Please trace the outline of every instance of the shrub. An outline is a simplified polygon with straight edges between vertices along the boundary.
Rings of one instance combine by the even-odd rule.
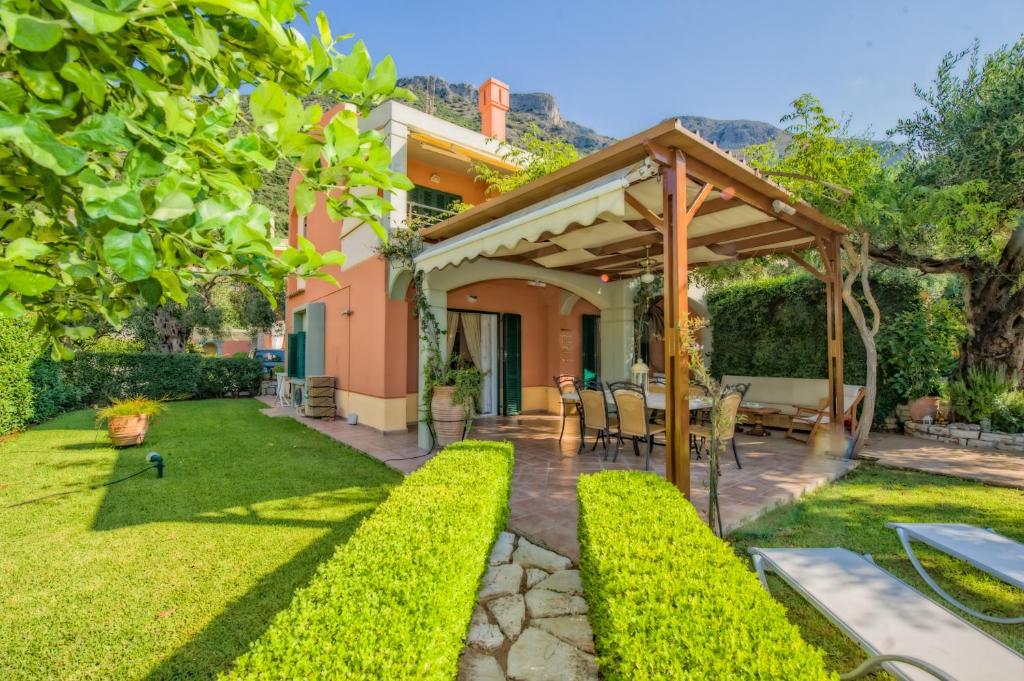
[[[1002,397],[1018,388],[1014,380],[1009,379],[1003,371],[976,367],[970,367],[965,380],[951,381],[948,387],[951,408],[958,417],[968,422],[976,423],[984,419],[993,420]]]
[[[964,314],[949,301],[941,300],[926,300],[922,308],[897,314],[883,321],[885,333],[880,333],[878,339],[879,358],[884,358],[886,383],[899,403],[906,403],[921,397],[939,395],[946,381],[956,368],[960,344],[965,335]]]
[[[290,606],[277,615],[270,627],[237,662],[227,679],[301,678],[420,680],[454,680],[480,582],[494,538],[505,526],[512,465],[512,446],[506,443],[468,441],[452,445],[418,471],[406,478],[330,559],[321,565],[311,583],[297,592]]]
[[[244,392],[258,396],[263,373],[261,360],[245,357],[244,352],[242,357],[203,357],[196,390],[197,397],[220,397],[226,394],[236,394]]]
[[[710,367],[717,378],[725,374],[805,378],[827,377],[826,317],[824,284],[806,274],[751,281],[743,281],[710,291],[707,298],[714,338]],[[880,423],[917,388],[911,382],[929,383],[930,376],[918,376],[922,369],[916,355],[908,364],[892,363],[908,345],[899,338],[904,329],[897,320],[912,320],[923,312],[928,300],[928,285],[941,283],[895,271],[872,276],[872,288],[882,314],[882,324],[877,340],[879,346],[878,391],[875,422]],[[865,352],[858,332],[848,314],[844,312],[844,374],[846,383],[864,385],[866,373]],[[935,340],[932,357],[921,358],[940,373],[955,364],[955,346],[943,339]],[[938,319],[953,326],[947,331],[955,335],[961,323],[956,310],[947,310],[951,316]],[[937,334],[932,324],[922,331],[926,336]]]
[[[1024,390],[1012,390],[1001,395],[997,400],[995,412],[992,416],[992,425],[994,430],[1009,433],[1019,433],[1024,432]]]
[[[614,471],[582,476],[579,480],[581,569],[602,677],[607,680],[698,679],[835,679],[825,668],[822,652],[804,641],[797,628],[786,619],[784,607],[773,599],[725,542],[714,536],[689,502],[670,483],[652,473]]]
[[[25,322],[18,320],[8,320],[0,319],[0,436],[20,429],[33,420],[33,388],[31,378],[31,368],[40,352],[40,344],[32,336],[30,326]]]
[[[80,389],[82,405],[108,404],[114,400],[139,396],[154,399],[187,399],[196,395],[203,358],[199,355],[183,353],[100,353],[80,352],[64,366],[66,381]]]

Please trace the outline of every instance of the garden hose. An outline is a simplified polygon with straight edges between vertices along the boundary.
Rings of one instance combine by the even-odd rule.
[[[82,488],[53,493],[18,502],[5,506],[4,508],[13,508],[37,502],[43,500],[68,495],[75,493],[93,490],[112,485],[132,478],[152,469],[158,469],[158,477],[162,477],[163,462],[161,458],[160,460],[150,459],[154,463],[136,472],[121,478],[103,483]]]

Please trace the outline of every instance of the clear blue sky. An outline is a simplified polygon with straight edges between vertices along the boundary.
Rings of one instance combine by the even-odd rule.
[[[611,136],[623,137],[678,113],[777,122],[795,96],[808,90],[822,99],[830,113],[851,115],[853,132],[871,130],[876,138],[918,107],[911,85],[930,81],[944,52],[966,48],[977,37],[984,53],[1016,39],[1024,29],[1024,0],[861,0],[695,1],[593,0],[586,2],[507,0],[497,2],[356,0],[311,0],[311,15],[323,8],[336,33],[352,33],[365,41],[375,59],[391,53],[402,76],[433,73],[454,82],[480,83],[493,74],[519,92],[545,91],[556,95],[563,115]]]

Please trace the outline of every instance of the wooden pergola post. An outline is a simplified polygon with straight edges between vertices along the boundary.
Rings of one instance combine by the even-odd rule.
[[[818,245],[822,257],[826,278],[827,331],[828,341],[829,421],[829,439],[828,452],[833,455],[844,455],[845,449],[844,410],[843,317],[841,250],[842,235],[837,234],[825,242],[819,240]]]
[[[646,146],[649,156],[660,165],[663,188],[663,209],[661,225],[664,238],[665,310],[666,436],[666,476],[685,496],[690,497],[689,405],[689,352],[680,342],[680,333],[688,323],[688,227],[695,214],[711,191],[711,185],[707,183],[692,204],[688,206],[686,158],[680,150],[647,142]]]

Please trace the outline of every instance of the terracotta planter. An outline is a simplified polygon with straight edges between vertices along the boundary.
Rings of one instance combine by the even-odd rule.
[[[910,419],[914,421],[922,421],[926,416],[935,419],[938,412],[939,403],[941,399],[940,397],[922,397],[908,403]]]
[[[434,429],[438,445],[443,446],[461,440],[464,432],[466,414],[464,406],[453,403],[455,387],[451,386],[439,386],[434,388],[431,403],[431,411]]]
[[[142,444],[148,431],[150,415],[132,415],[130,416],[120,416],[108,418],[108,434],[114,446],[119,447],[134,446]]]

